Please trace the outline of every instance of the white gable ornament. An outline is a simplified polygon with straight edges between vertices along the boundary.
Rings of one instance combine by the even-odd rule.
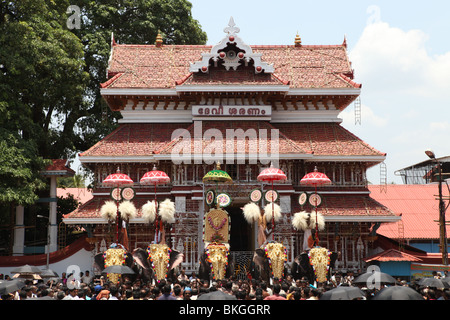
[[[204,73],[208,72],[210,64],[209,65],[211,58],[213,61],[216,67],[219,60],[223,60],[223,64],[227,71],[231,69],[236,70],[243,62],[247,66],[249,62],[253,61],[255,69],[255,73],[259,73],[263,72],[268,73],[273,73],[274,69],[273,64],[269,64],[260,60],[263,53],[254,53],[251,47],[243,42],[241,38],[236,35],[240,30],[235,24],[233,18],[231,17],[228,25],[223,31],[228,34],[219,43],[212,47],[211,51],[208,53],[202,53],[202,60],[190,64],[189,72],[197,72],[201,71]],[[231,49],[225,51],[223,50],[232,45],[240,50],[237,52]]]

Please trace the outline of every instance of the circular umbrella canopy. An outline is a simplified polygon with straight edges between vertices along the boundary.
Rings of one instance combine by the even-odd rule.
[[[357,277],[352,283],[374,283],[372,282],[378,283],[384,283],[395,284],[396,282],[395,278],[394,278],[390,275],[389,274],[377,271],[373,271],[375,272],[367,272]]]
[[[313,185],[317,186],[318,185],[326,185],[331,184],[331,181],[324,173],[318,172],[317,167],[315,167],[314,171],[307,174],[301,179],[300,183],[306,185]]]
[[[101,272],[104,273],[108,273],[125,274],[135,274],[135,273],[130,267],[122,265],[114,265],[106,268]]]
[[[133,185],[133,181],[128,175],[121,173],[119,168],[118,168],[116,173],[107,176],[105,180],[103,181],[103,185],[109,187],[115,187],[122,186]]]
[[[59,277],[59,276],[54,270],[50,269],[43,269],[41,275],[40,273],[41,278],[55,278]]]
[[[409,287],[403,286],[392,286],[390,287],[386,287],[382,289],[376,293],[372,300],[424,300],[421,294]]]
[[[21,289],[25,286],[25,282],[23,280],[19,279],[15,279],[6,281],[0,283],[0,295],[3,295],[8,294]]]
[[[258,181],[264,181],[268,182],[277,181],[283,181],[287,180],[286,174],[281,170],[277,168],[274,168],[272,164],[271,165],[271,166],[261,171],[257,178]]]
[[[237,300],[237,298],[233,295],[228,294],[218,290],[216,291],[215,291],[208,293],[201,294],[197,299],[198,300]]]
[[[365,295],[363,291],[357,287],[349,286],[341,286],[336,288],[335,288],[328,291],[324,292],[320,298],[320,300],[354,300],[356,299],[365,298]]]
[[[209,171],[203,178],[203,182],[209,182],[207,181],[218,182],[232,182],[232,179],[226,171],[221,170],[219,161],[218,163],[217,161],[216,169],[214,170]]]
[[[449,288],[450,286],[450,284],[446,282],[441,280],[442,279],[437,279],[433,277],[429,278],[423,278],[418,282],[420,286],[435,288]]]
[[[140,183],[144,185],[153,185],[169,183],[170,182],[170,178],[169,177],[165,172],[157,170],[156,166],[154,166],[152,170],[144,174],[142,178],[140,179]]]
[[[26,265],[20,267],[14,268],[15,269],[11,270],[11,273],[15,273],[23,275],[30,274],[40,274],[43,272],[38,267],[26,264]]]

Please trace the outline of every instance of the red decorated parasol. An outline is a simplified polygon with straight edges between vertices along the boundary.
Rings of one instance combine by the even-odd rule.
[[[260,181],[268,182],[279,181],[283,181],[287,180],[285,173],[281,170],[277,168],[274,168],[272,163],[270,167],[265,169],[258,175],[257,180]]]
[[[257,178],[258,181],[267,182],[271,182],[272,188],[272,193],[274,189],[273,184],[274,181],[283,181],[287,180],[286,174],[280,169],[276,168],[274,168],[272,162],[270,166],[270,167],[265,169],[261,171]],[[272,219],[273,231],[275,227],[274,210],[274,203],[272,200]],[[273,240],[274,238],[274,231],[273,233]]]
[[[117,187],[124,186],[133,185],[133,180],[127,175],[123,173],[121,173],[119,168],[118,168],[116,173],[108,175],[104,181],[103,180],[103,185],[109,187]]]
[[[118,192],[119,195],[120,193],[120,187],[133,185],[133,180],[127,175],[123,173],[121,173],[119,168],[118,168],[116,173],[108,175],[104,180],[102,184],[107,187],[116,187]],[[117,213],[116,234],[116,238],[117,244],[119,241],[119,197],[117,197]]]
[[[313,186],[322,185],[327,185],[331,184],[331,181],[324,173],[318,172],[317,167],[315,167],[314,171],[307,174],[301,179],[300,183],[306,185],[315,185]]]
[[[144,174],[140,180],[140,184],[145,185],[154,185],[155,201],[155,205],[157,206],[156,190],[156,186],[159,185],[166,184],[170,182],[170,178],[165,172],[158,170],[157,169],[155,165],[152,170]],[[157,220],[155,220],[155,239],[157,239],[158,235]]]
[[[301,179],[300,184],[307,185],[314,185],[316,197],[315,198],[316,206],[315,204],[316,218],[316,235],[315,240],[317,246],[318,244],[318,231],[317,210],[317,186],[320,185],[327,185],[331,184],[331,180],[323,173],[319,172],[316,166],[314,170],[314,171],[307,174]]]

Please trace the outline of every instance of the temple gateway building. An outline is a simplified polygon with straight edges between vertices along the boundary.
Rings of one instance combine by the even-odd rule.
[[[301,184],[300,179],[316,168],[330,178],[331,185],[316,188],[321,200],[317,210],[325,219],[325,227],[320,232],[320,246],[341,252],[335,268],[342,271],[365,269],[364,257],[370,256],[376,231],[382,222],[396,222],[401,218],[369,196],[366,170],[384,161],[386,154],[375,149],[341,126],[340,113],[361,94],[361,85],[353,80],[353,71],[347,55],[346,41],[338,45],[303,45],[298,35],[291,45],[250,45],[238,36],[239,30],[231,18],[223,39],[216,45],[165,45],[159,36],[154,45],[118,44],[112,39],[107,81],[101,85],[101,93],[111,109],[122,113],[118,128],[79,156],[81,164],[94,172],[94,198],[63,218],[64,223],[84,225],[90,232],[90,240],[98,251],[105,250],[115,239],[115,230],[101,215],[100,210],[105,201],[111,200],[111,187],[104,187],[102,183],[107,176],[119,169],[134,181],[132,202],[137,209],[137,216],[129,221],[127,228],[129,250],[147,247],[154,239],[155,228],[142,219],[142,206],[156,196],[159,202],[170,198],[176,205],[176,222],[166,235],[167,243],[184,254],[183,266],[188,270],[197,270],[200,255],[204,249],[204,218],[211,205],[206,193],[226,194],[226,211],[230,217],[229,230],[230,253],[236,258],[250,255],[258,246],[257,238],[258,226],[247,223],[243,216],[242,206],[250,202],[251,191],[260,190],[263,198],[257,204],[262,208],[267,202],[264,196],[272,185],[257,180],[259,173],[271,164],[284,172],[288,180],[272,184],[283,216],[275,226],[273,239],[286,245],[289,264],[304,248],[304,232],[293,228],[292,217],[298,211],[313,212],[314,208],[307,199],[315,191],[314,187]],[[142,176],[155,167],[169,175],[170,183],[155,186],[139,184]],[[232,177],[233,183],[204,183],[202,178],[218,165]]]

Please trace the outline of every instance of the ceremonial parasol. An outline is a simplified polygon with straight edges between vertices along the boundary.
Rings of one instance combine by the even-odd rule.
[[[108,175],[104,180],[102,184],[104,185],[102,186],[117,188],[117,195],[121,194],[120,193],[120,187],[133,185],[133,181],[128,175],[121,173],[119,168],[118,168],[116,173]],[[117,205],[117,213],[116,234],[116,241],[119,242],[119,196],[116,197]]]
[[[274,168],[272,162],[270,166],[270,167],[265,169],[261,171],[257,178],[258,181],[267,182],[271,182],[272,190],[272,194],[274,190],[273,183],[275,181],[283,181],[287,180],[285,173],[281,170],[277,168]],[[274,201],[272,201],[272,219],[273,231],[275,227],[274,202]],[[273,233],[273,240],[274,238],[274,231]]]
[[[300,184],[307,185],[314,185],[315,189],[315,195],[316,195],[315,199],[316,223],[316,235],[315,240],[317,246],[319,242],[318,234],[317,207],[317,186],[320,185],[327,185],[331,184],[331,181],[324,173],[318,172],[317,167],[315,167],[314,171],[307,174],[301,179]]]
[[[219,182],[224,183],[230,183],[233,181],[232,179],[226,171],[221,170],[220,163],[221,162],[217,162],[216,165],[216,169],[209,171],[202,179],[203,182],[207,182],[211,181],[216,183],[216,196],[217,198],[217,194],[218,184]],[[218,204],[216,200],[217,206]]]
[[[140,184],[145,185],[154,185],[154,198],[156,209],[158,205],[157,203],[156,190],[156,186],[159,185],[166,184],[170,182],[170,178],[165,172],[158,170],[157,169],[156,165],[155,165],[152,170],[144,174],[140,180]],[[155,218],[155,239],[158,239],[158,234],[157,221]]]

